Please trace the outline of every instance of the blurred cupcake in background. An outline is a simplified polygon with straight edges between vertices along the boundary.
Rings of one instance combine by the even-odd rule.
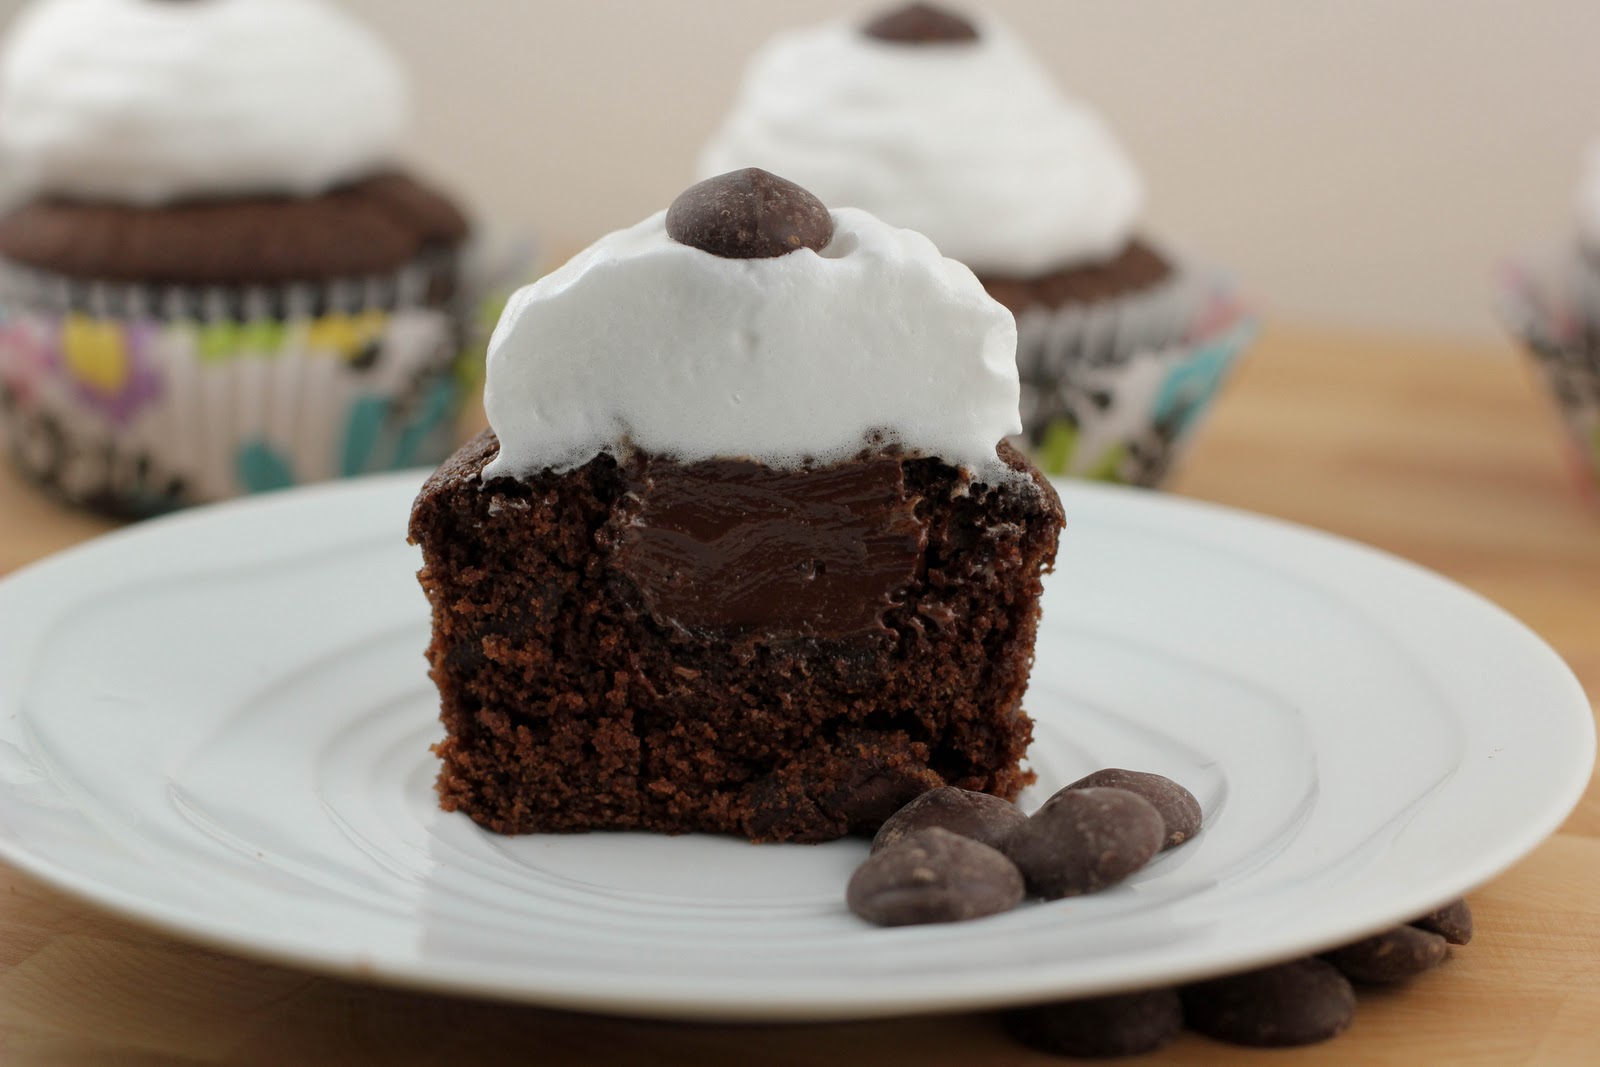
[[[1555,247],[1523,257],[1503,269],[1498,280],[1499,305],[1508,327],[1526,343],[1568,429],[1572,466],[1585,490],[1600,498],[1600,147],[1599,143],[1590,149],[1576,199],[1576,234]]]
[[[791,177],[829,203],[862,207],[895,224],[926,233],[945,255],[963,261],[1017,318],[1026,443],[1048,471],[1144,485],[1159,483],[1253,330],[1227,277],[1141,235],[1144,183],[1112,133],[1091,107],[1064,94],[1013,33],[995,20],[913,3],[858,24],[838,23],[782,33],[752,57],[733,110],[701,154],[702,177],[754,165]]]
[[[0,409],[13,458],[28,476],[71,502],[127,516],[331,477],[437,462],[450,452],[459,390],[456,374],[470,310],[461,275],[468,224],[452,201],[396,167],[394,155],[410,114],[406,78],[397,60],[373,34],[324,0],[39,0],[19,15],[0,51],[0,157],[21,194],[0,221]]]

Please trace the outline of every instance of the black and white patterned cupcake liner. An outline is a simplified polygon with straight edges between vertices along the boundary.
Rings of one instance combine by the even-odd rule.
[[[1149,290],[1103,302],[1052,309],[1032,308],[1019,315],[1018,367],[1022,386],[1023,445],[1046,473],[1148,487],[1158,486],[1173,468],[1192,433],[1210,407],[1239,356],[1255,334],[1255,326],[1224,273],[1182,265],[1168,279]]]

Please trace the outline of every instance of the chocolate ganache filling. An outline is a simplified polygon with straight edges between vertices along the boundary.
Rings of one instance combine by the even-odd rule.
[[[878,456],[812,469],[782,471],[748,460],[716,459],[684,464],[662,459],[640,459],[630,474],[631,492],[638,505],[618,534],[618,563],[637,586],[647,609],[656,622],[699,634],[757,634],[773,640],[847,638],[882,629],[884,613],[918,576],[927,542],[927,526],[914,515],[917,498],[908,495],[899,459]]]

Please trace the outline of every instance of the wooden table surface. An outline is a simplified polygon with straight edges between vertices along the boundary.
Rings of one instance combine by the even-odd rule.
[[[1519,615],[1565,656],[1591,694],[1600,694],[1600,503],[1581,498],[1562,464],[1557,428],[1526,368],[1508,345],[1465,345],[1279,328],[1267,332],[1210,420],[1175,487],[1178,492],[1289,518],[1375,544],[1445,573]],[[588,1017],[363,986],[201,949],[107,916],[0,865],[0,1061],[8,1065],[141,1064],[792,1064],[881,1063],[1026,1065],[1063,1062],[1011,1046],[987,1017],[961,1016],[816,1026],[720,1027]],[[1592,788],[1562,830],[1514,869],[1472,896],[1479,936],[1443,968],[1398,991],[1363,994],[1354,1028],[1333,1043],[1288,1053],[1249,1053],[1189,1035],[1150,1060],[1167,1064],[1225,1064],[1260,1056],[1281,1063],[1600,1064],[1600,788]],[[0,573],[98,532],[105,524],[63,511],[22,488],[8,472],[0,474]]]

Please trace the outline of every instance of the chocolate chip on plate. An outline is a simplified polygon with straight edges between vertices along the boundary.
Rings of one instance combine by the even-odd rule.
[[[1007,1012],[1003,1019],[1008,1033],[1024,1044],[1039,1051],[1074,1057],[1109,1057],[1135,1055],[1157,1050],[1175,1038],[1183,1028],[1182,1003],[1175,989],[1160,989],[1033,1006]]]
[[[1126,790],[1101,787],[1058,791],[1012,835],[1005,852],[1020,869],[1032,894],[1051,899],[1093,892],[1117,883],[1141,868],[1160,850],[1166,831],[1158,810],[1141,796]]]
[[[1405,924],[1323,954],[1324,958],[1352,981],[1370,984],[1391,984],[1404,981],[1440,964],[1450,954],[1447,940],[1438,934]]]
[[[1016,906],[1023,897],[1023,880],[1013,863],[993,848],[938,827],[929,826],[870,856],[850,879],[845,897],[851,912],[876,925],[891,926],[962,921],[1007,911]]]
[[[833,217],[820,199],[798,185],[758,168],[745,168],[706,179],[685,190],[671,203],[664,221],[669,238],[723,258],[750,259],[778,257],[804,248],[821,251],[833,237]]]
[[[1347,1028],[1353,1017],[1356,999],[1351,984],[1334,966],[1320,959],[1306,958],[1267,968],[1193,984],[1180,990],[1187,1025],[1196,1031],[1233,1044],[1262,1047],[1284,1047],[1313,1044],[1336,1036]]]
[[[1409,925],[1440,935],[1451,945],[1466,945],[1473,937],[1473,917],[1466,899],[1459,899],[1413,921]]]
[[[955,43],[976,41],[979,36],[975,26],[967,19],[955,13],[931,4],[918,2],[904,5],[878,16],[862,27],[862,32],[867,36],[884,41],[899,44]]]
[[[924,792],[899,809],[882,824],[872,842],[872,851],[877,852],[924,828],[936,826],[1001,850],[1015,830],[1027,821],[1027,816],[1013,804],[991,795],[948,786],[944,786]]]
[[[1119,788],[1136,793],[1150,802],[1162,816],[1165,826],[1164,848],[1171,848],[1192,838],[1200,829],[1202,818],[1201,805],[1191,792],[1171,779],[1154,773],[1133,771],[1117,768],[1106,768],[1095,772],[1065,787],[1069,790],[1101,787]]]

